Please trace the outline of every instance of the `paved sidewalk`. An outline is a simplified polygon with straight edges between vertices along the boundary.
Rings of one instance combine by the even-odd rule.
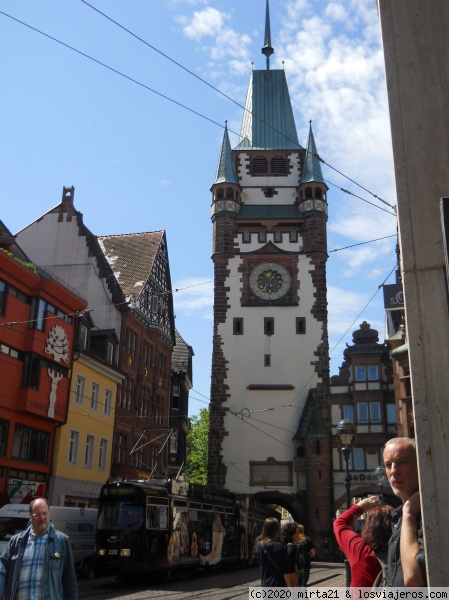
[[[345,565],[341,562],[330,563],[318,562],[312,562],[312,567],[308,584],[309,586],[328,587],[346,587],[346,576]]]

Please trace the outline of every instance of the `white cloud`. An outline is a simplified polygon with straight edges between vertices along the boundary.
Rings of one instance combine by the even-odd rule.
[[[178,17],[178,22],[184,25],[183,28],[183,33],[190,39],[197,41],[201,41],[203,37],[215,37],[221,32],[225,20],[229,19],[229,15],[211,7],[208,7],[201,11],[195,11],[191,19],[183,16]]]
[[[163,179],[160,181],[160,185],[163,189],[167,189],[171,184],[171,180],[167,179]]]
[[[193,316],[208,320],[213,319],[213,281],[205,278],[193,277],[181,280],[174,285],[173,289],[178,290],[174,295],[174,301],[175,313],[178,315],[182,313],[187,316]]]

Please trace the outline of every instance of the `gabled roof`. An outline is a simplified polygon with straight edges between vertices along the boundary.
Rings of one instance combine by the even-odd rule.
[[[99,236],[98,241],[106,259],[110,266],[126,298],[137,297],[143,288],[151,272],[160,245],[165,235],[164,231],[157,231],[153,232]]]
[[[175,334],[176,344],[173,350],[172,357],[172,372],[180,372],[186,375],[191,380],[192,376],[191,369],[191,359],[194,354],[192,347],[187,344],[180,334],[178,330],[175,330]]]
[[[251,75],[240,135],[241,141],[236,149],[301,149],[298,138],[286,78],[284,70],[254,70]]]
[[[311,121],[310,123],[309,135],[302,179],[300,183],[306,183],[313,182],[324,183],[320,162],[317,157],[317,150],[312,129]]]
[[[12,253],[13,257],[28,263],[32,262],[28,256],[23,251],[17,243],[15,237],[2,221],[0,219],[0,247]]]
[[[232,159],[232,153],[226,122],[225,128],[220,156],[215,177],[215,183],[239,183],[236,173],[234,163]]]

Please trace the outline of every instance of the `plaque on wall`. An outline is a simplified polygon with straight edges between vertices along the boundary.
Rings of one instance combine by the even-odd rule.
[[[293,486],[293,461],[288,461],[278,462],[273,457],[269,457],[266,461],[250,461],[250,486],[276,485],[277,486]]]

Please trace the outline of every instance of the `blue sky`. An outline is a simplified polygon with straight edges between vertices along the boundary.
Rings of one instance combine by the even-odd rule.
[[[166,229],[173,289],[177,329],[194,350],[194,388],[191,394],[190,414],[196,414],[209,398],[212,337],[212,231],[210,217],[210,188],[214,180],[225,119],[230,131],[239,132],[243,109],[164,57],[163,53],[240,104],[244,104],[251,68],[266,68],[262,53],[266,0],[92,0],[90,4],[130,31],[124,30],[80,0],[3,0],[0,10],[124,74],[134,82],[0,13],[1,142],[0,181],[0,217],[14,234],[60,202],[63,186],[75,186],[75,207],[84,214],[84,222],[96,236]],[[381,284],[395,266],[395,237],[368,244],[362,242],[396,234],[396,219],[389,205],[396,205],[391,144],[380,29],[375,0],[270,0],[272,46],[276,49],[271,61],[272,68],[285,68],[300,141],[305,146],[311,119],[319,155],[332,167],[323,166],[323,175],[329,186],[328,259],[328,289],[331,374],[337,374],[346,342],[351,343],[351,334],[364,319],[378,329],[381,342],[384,338],[384,314]],[[200,114],[206,119],[148,90],[149,87]],[[235,146],[239,137],[231,133],[231,144]],[[361,244],[345,251],[335,249]],[[343,193],[342,187],[360,198]]]

